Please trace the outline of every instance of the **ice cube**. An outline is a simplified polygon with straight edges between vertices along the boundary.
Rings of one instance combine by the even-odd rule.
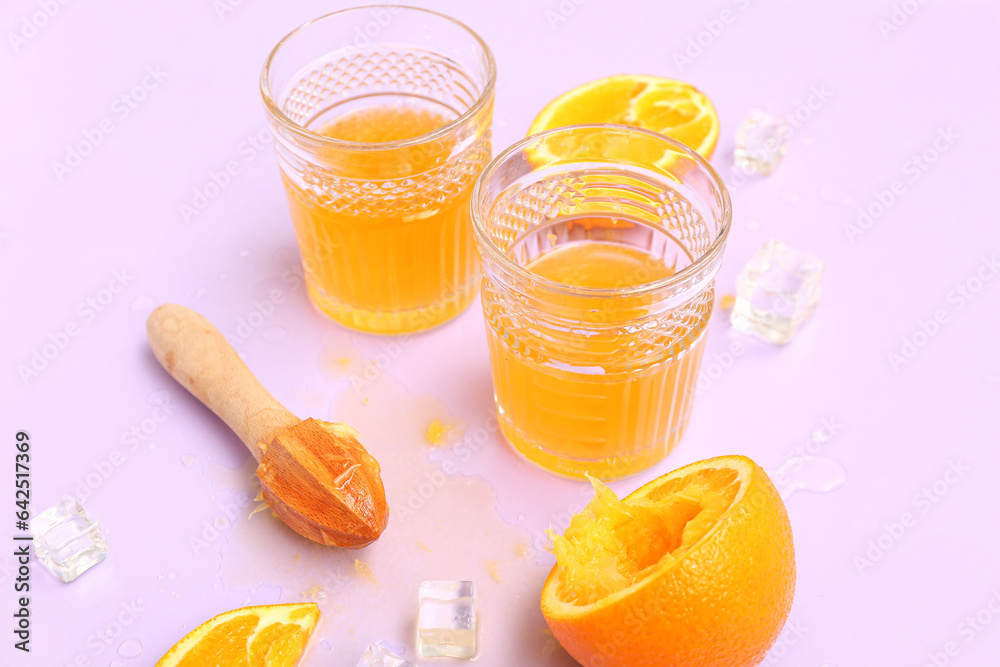
[[[824,264],[816,257],[790,248],[775,240],[768,240],[742,270],[737,280],[736,296],[731,316],[732,326],[744,332],[757,334],[774,343],[787,344],[812,313],[818,303]]]
[[[475,587],[472,581],[424,581],[419,586],[418,642],[418,651],[422,657],[439,657],[472,658],[476,650],[476,630]]]
[[[735,156],[735,164],[744,171],[764,175],[772,173],[780,163],[786,151],[788,138],[791,131],[790,124],[783,118],[760,111],[753,111],[738,129]]]
[[[30,522],[30,529],[37,559],[64,582],[72,581],[105,558],[107,551],[107,545],[101,533],[99,524],[90,521],[80,504],[72,497],[62,497],[58,503],[33,517]]]
[[[413,667],[412,663],[405,660],[400,656],[387,648],[379,644],[371,644],[362,655],[356,667]]]

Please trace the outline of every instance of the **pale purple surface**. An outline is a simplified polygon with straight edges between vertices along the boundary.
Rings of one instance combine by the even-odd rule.
[[[522,136],[535,114],[553,96],[599,76],[630,71],[691,80],[715,101],[724,127],[714,164],[730,182],[735,128],[753,108],[794,109],[821,88],[829,96],[793,134],[787,156],[773,176],[733,187],[734,223],[718,290],[731,293],[737,272],[763,241],[772,236],[827,262],[820,308],[785,349],[750,343],[730,364],[722,358],[737,339],[722,312],[714,317],[706,357],[705,380],[686,439],[661,466],[612,486],[623,492],[683,464],[717,454],[742,453],[777,472],[825,421],[838,425],[787,502],[796,541],[798,587],[789,627],[767,664],[826,666],[927,663],[950,644],[957,657],[937,656],[937,664],[992,665],[1000,651],[1000,605],[997,419],[1000,408],[1000,280],[990,280],[964,304],[953,293],[1000,250],[997,181],[1000,10],[996,2],[926,3],[894,33],[879,32],[894,11],[892,2],[585,2],[553,27],[547,14],[560,2],[416,2],[454,15],[478,30],[496,51],[498,74],[495,149]],[[13,533],[12,440],[17,428],[32,434],[33,514],[58,501],[117,449],[128,449],[122,435],[153,413],[148,397],[165,389],[178,409],[156,432],[85,499],[86,511],[104,524],[112,552],[106,561],[67,586],[33,563],[33,653],[13,652],[10,630],[3,630],[0,665],[149,665],[195,624],[236,605],[298,600],[299,590],[281,590],[281,573],[262,573],[256,589],[217,585],[225,535],[196,557],[186,539],[217,514],[212,481],[198,470],[207,459],[237,468],[248,456],[236,438],[165,375],[148,352],[143,323],[152,305],[171,300],[196,308],[229,334],[253,311],[255,301],[295,266],[294,241],[271,147],[250,158],[240,145],[265,126],[256,83],[265,54],[290,28],[345,3],[244,1],[220,18],[212,2],[71,2],[16,50],[6,36],[39,9],[35,0],[7,0],[3,12],[4,148],[0,258],[6,304],[0,386],[7,511],[0,513],[0,537]],[[385,372],[410,392],[436,396],[470,432],[493,411],[481,312],[476,304],[457,320],[406,345]],[[311,411],[291,391],[304,384],[332,399],[347,386],[327,379],[317,368],[324,341],[337,328],[313,310],[299,288],[240,347],[250,366],[278,398],[303,417]],[[461,474],[483,477],[497,492],[499,514],[531,539],[581,499],[581,486],[527,468],[496,437],[461,467]],[[114,130],[78,168],[59,181],[51,165],[105,117],[114,118]],[[382,638],[327,630],[333,651],[313,649],[305,665],[355,665],[359,647]],[[205,211],[185,222],[178,209],[232,159],[242,170]],[[35,378],[21,380],[18,367],[70,322],[82,329]],[[111,107],[114,100],[141,82],[148,68],[160,68],[168,77],[123,120]],[[847,227],[898,178],[906,189],[874,224],[851,240]],[[681,66],[673,57],[726,8],[734,18],[694,61]],[[100,292],[121,269],[134,277],[104,310],[90,320],[77,306]],[[906,163],[949,127],[958,137],[917,180]],[[890,359],[937,311],[947,319],[908,362],[894,369]],[[96,637],[137,597],[145,609],[105,651]],[[1,556],[0,616],[14,611],[12,557]],[[968,468],[934,504],[918,498],[957,462]],[[351,334],[363,360],[377,357],[387,340]],[[543,658],[524,651],[516,664],[569,664],[562,652]],[[136,659],[113,654],[123,640],[139,640],[145,649]],[[858,562],[879,539],[890,548],[868,568]],[[909,511],[916,521],[896,540],[887,529]],[[385,605],[416,606],[414,597],[389,595]],[[538,586],[552,561],[544,556],[535,567]],[[809,492],[841,476],[845,483],[825,493]],[[198,456],[192,470],[180,460],[188,452]],[[486,651],[478,664],[498,665]]]

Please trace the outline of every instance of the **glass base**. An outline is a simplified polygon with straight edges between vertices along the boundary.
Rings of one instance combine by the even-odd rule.
[[[683,436],[687,425],[686,419],[664,440],[638,452],[627,455],[610,457],[602,459],[575,459],[552,453],[537,443],[529,440],[522,435],[502,412],[499,415],[500,428],[505,438],[514,451],[530,463],[548,472],[571,479],[585,479],[588,474],[603,481],[615,480],[636,474],[662,461],[673,449]]]
[[[454,291],[447,299],[443,299],[421,308],[403,311],[373,311],[352,307],[327,296],[323,290],[307,283],[307,291],[314,305],[325,315],[339,324],[361,332],[388,335],[394,335],[424,331],[443,324],[455,317],[466,309],[477,295],[479,284],[475,281],[464,288]]]

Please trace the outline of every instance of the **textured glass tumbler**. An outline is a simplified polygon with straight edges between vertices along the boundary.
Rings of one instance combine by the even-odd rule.
[[[496,402],[502,430],[515,449],[538,466],[573,478],[589,473],[604,479],[633,474],[661,460],[682,437],[689,419],[706,330],[713,307],[715,280],[732,218],[729,196],[719,176],[701,156],[678,142],[652,132],[615,125],[579,125],[545,132],[520,141],[494,160],[482,174],[473,193],[473,225],[483,264],[482,300],[487,327]],[[525,267],[549,253],[597,241],[604,257],[630,258],[616,287],[579,287],[540,276]],[[595,270],[576,262],[565,268],[571,272]]]
[[[489,160],[495,68],[492,52],[474,32],[454,20],[431,11],[392,5],[356,8],[334,13],[304,24],[284,38],[271,53],[262,72],[261,89],[301,254],[307,291],[319,309],[334,320],[352,328],[375,333],[403,333],[429,328],[454,317],[474,299],[479,285],[478,261],[472,239],[469,198],[476,178]]]

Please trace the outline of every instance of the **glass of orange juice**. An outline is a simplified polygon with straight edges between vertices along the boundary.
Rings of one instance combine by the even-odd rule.
[[[547,131],[520,141],[494,160],[482,174],[473,192],[473,227],[484,270],[482,293],[497,409],[503,433],[518,452],[541,467],[568,476],[619,477],[635,473],[661,460],[682,437],[690,416],[700,360],[714,301],[714,280],[721,262],[731,220],[730,197],[720,177],[700,155],[682,144],[657,133],[617,125],[579,125]]]
[[[300,250],[309,296],[321,311],[339,323],[362,331],[391,334],[416,331],[436,326],[461,312],[478,293],[479,274],[470,221],[470,196],[475,179],[489,161],[495,66],[491,51],[479,36],[458,21],[432,11],[389,5],[347,9],[308,22],[287,35],[272,51],[261,74],[261,89]]]

